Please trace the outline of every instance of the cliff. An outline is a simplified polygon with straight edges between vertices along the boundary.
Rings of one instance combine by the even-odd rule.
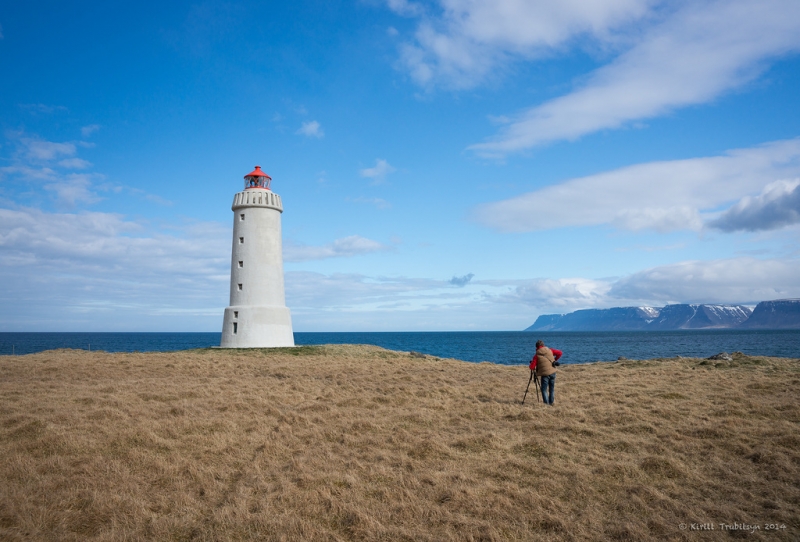
[[[561,315],[542,315],[525,331],[620,331],[644,329],[659,313],[657,309],[649,307],[624,307],[622,308],[600,309],[589,309],[576,311],[572,313]]]
[[[646,307],[628,307],[605,309],[588,309],[562,315],[542,315],[525,331],[610,331],[665,330],[721,328],[734,328],[748,320],[752,311],[744,306],[674,304],[662,308]]]
[[[764,301],[758,304],[749,318],[740,327],[744,329],[800,329],[800,299],[786,299],[782,300]]]

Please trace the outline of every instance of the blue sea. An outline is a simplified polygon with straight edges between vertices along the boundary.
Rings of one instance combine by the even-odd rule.
[[[745,354],[800,358],[800,330],[762,331],[695,330],[691,331],[581,332],[533,332],[515,331],[501,332],[298,332],[294,334],[296,345],[337,344],[371,344],[398,351],[414,351],[435,356],[475,362],[487,361],[502,364],[523,364],[530,360],[537,339],[543,339],[548,346],[563,350],[563,363],[581,363],[616,360],[620,355],[630,359],[646,359],[658,357],[707,357],[720,352],[741,351]],[[27,354],[57,348],[68,348],[114,352],[153,351],[172,351],[219,346],[220,333],[109,333],[0,332],[0,355]]]

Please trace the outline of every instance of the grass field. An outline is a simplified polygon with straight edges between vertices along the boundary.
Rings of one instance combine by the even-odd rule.
[[[800,540],[800,360],[736,356],[731,362],[673,359],[562,366],[558,373],[554,408],[538,403],[532,387],[524,406],[520,404],[529,373],[527,368],[417,357],[370,346],[326,346],[268,350],[198,350],[170,353],[116,354],[63,350],[0,359],[0,535],[3,540],[721,540],[737,539]]]

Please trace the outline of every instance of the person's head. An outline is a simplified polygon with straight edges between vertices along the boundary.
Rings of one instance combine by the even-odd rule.
[[[541,340],[537,340],[536,345],[536,347],[537,349],[542,347],[544,346],[544,342]]]

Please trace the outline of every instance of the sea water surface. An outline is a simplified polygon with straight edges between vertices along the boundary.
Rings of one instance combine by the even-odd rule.
[[[581,363],[615,360],[621,356],[631,359],[646,359],[658,357],[707,357],[720,352],[741,351],[745,354],[800,358],[800,330],[759,331],[717,330],[694,330],[690,331],[576,332],[534,332],[512,331],[474,332],[295,332],[296,345],[337,344],[369,344],[400,351],[414,351],[435,356],[475,362],[487,361],[502,364],[522,364],[530,361],[537,339],[542,339],[548,346],[563,350],[563,363]],[[0,355],[25,354],[60,348],[70,348],[113,352],[154,351],[171,351],[218,346],[221,333],[109,333],[0,332]]]

